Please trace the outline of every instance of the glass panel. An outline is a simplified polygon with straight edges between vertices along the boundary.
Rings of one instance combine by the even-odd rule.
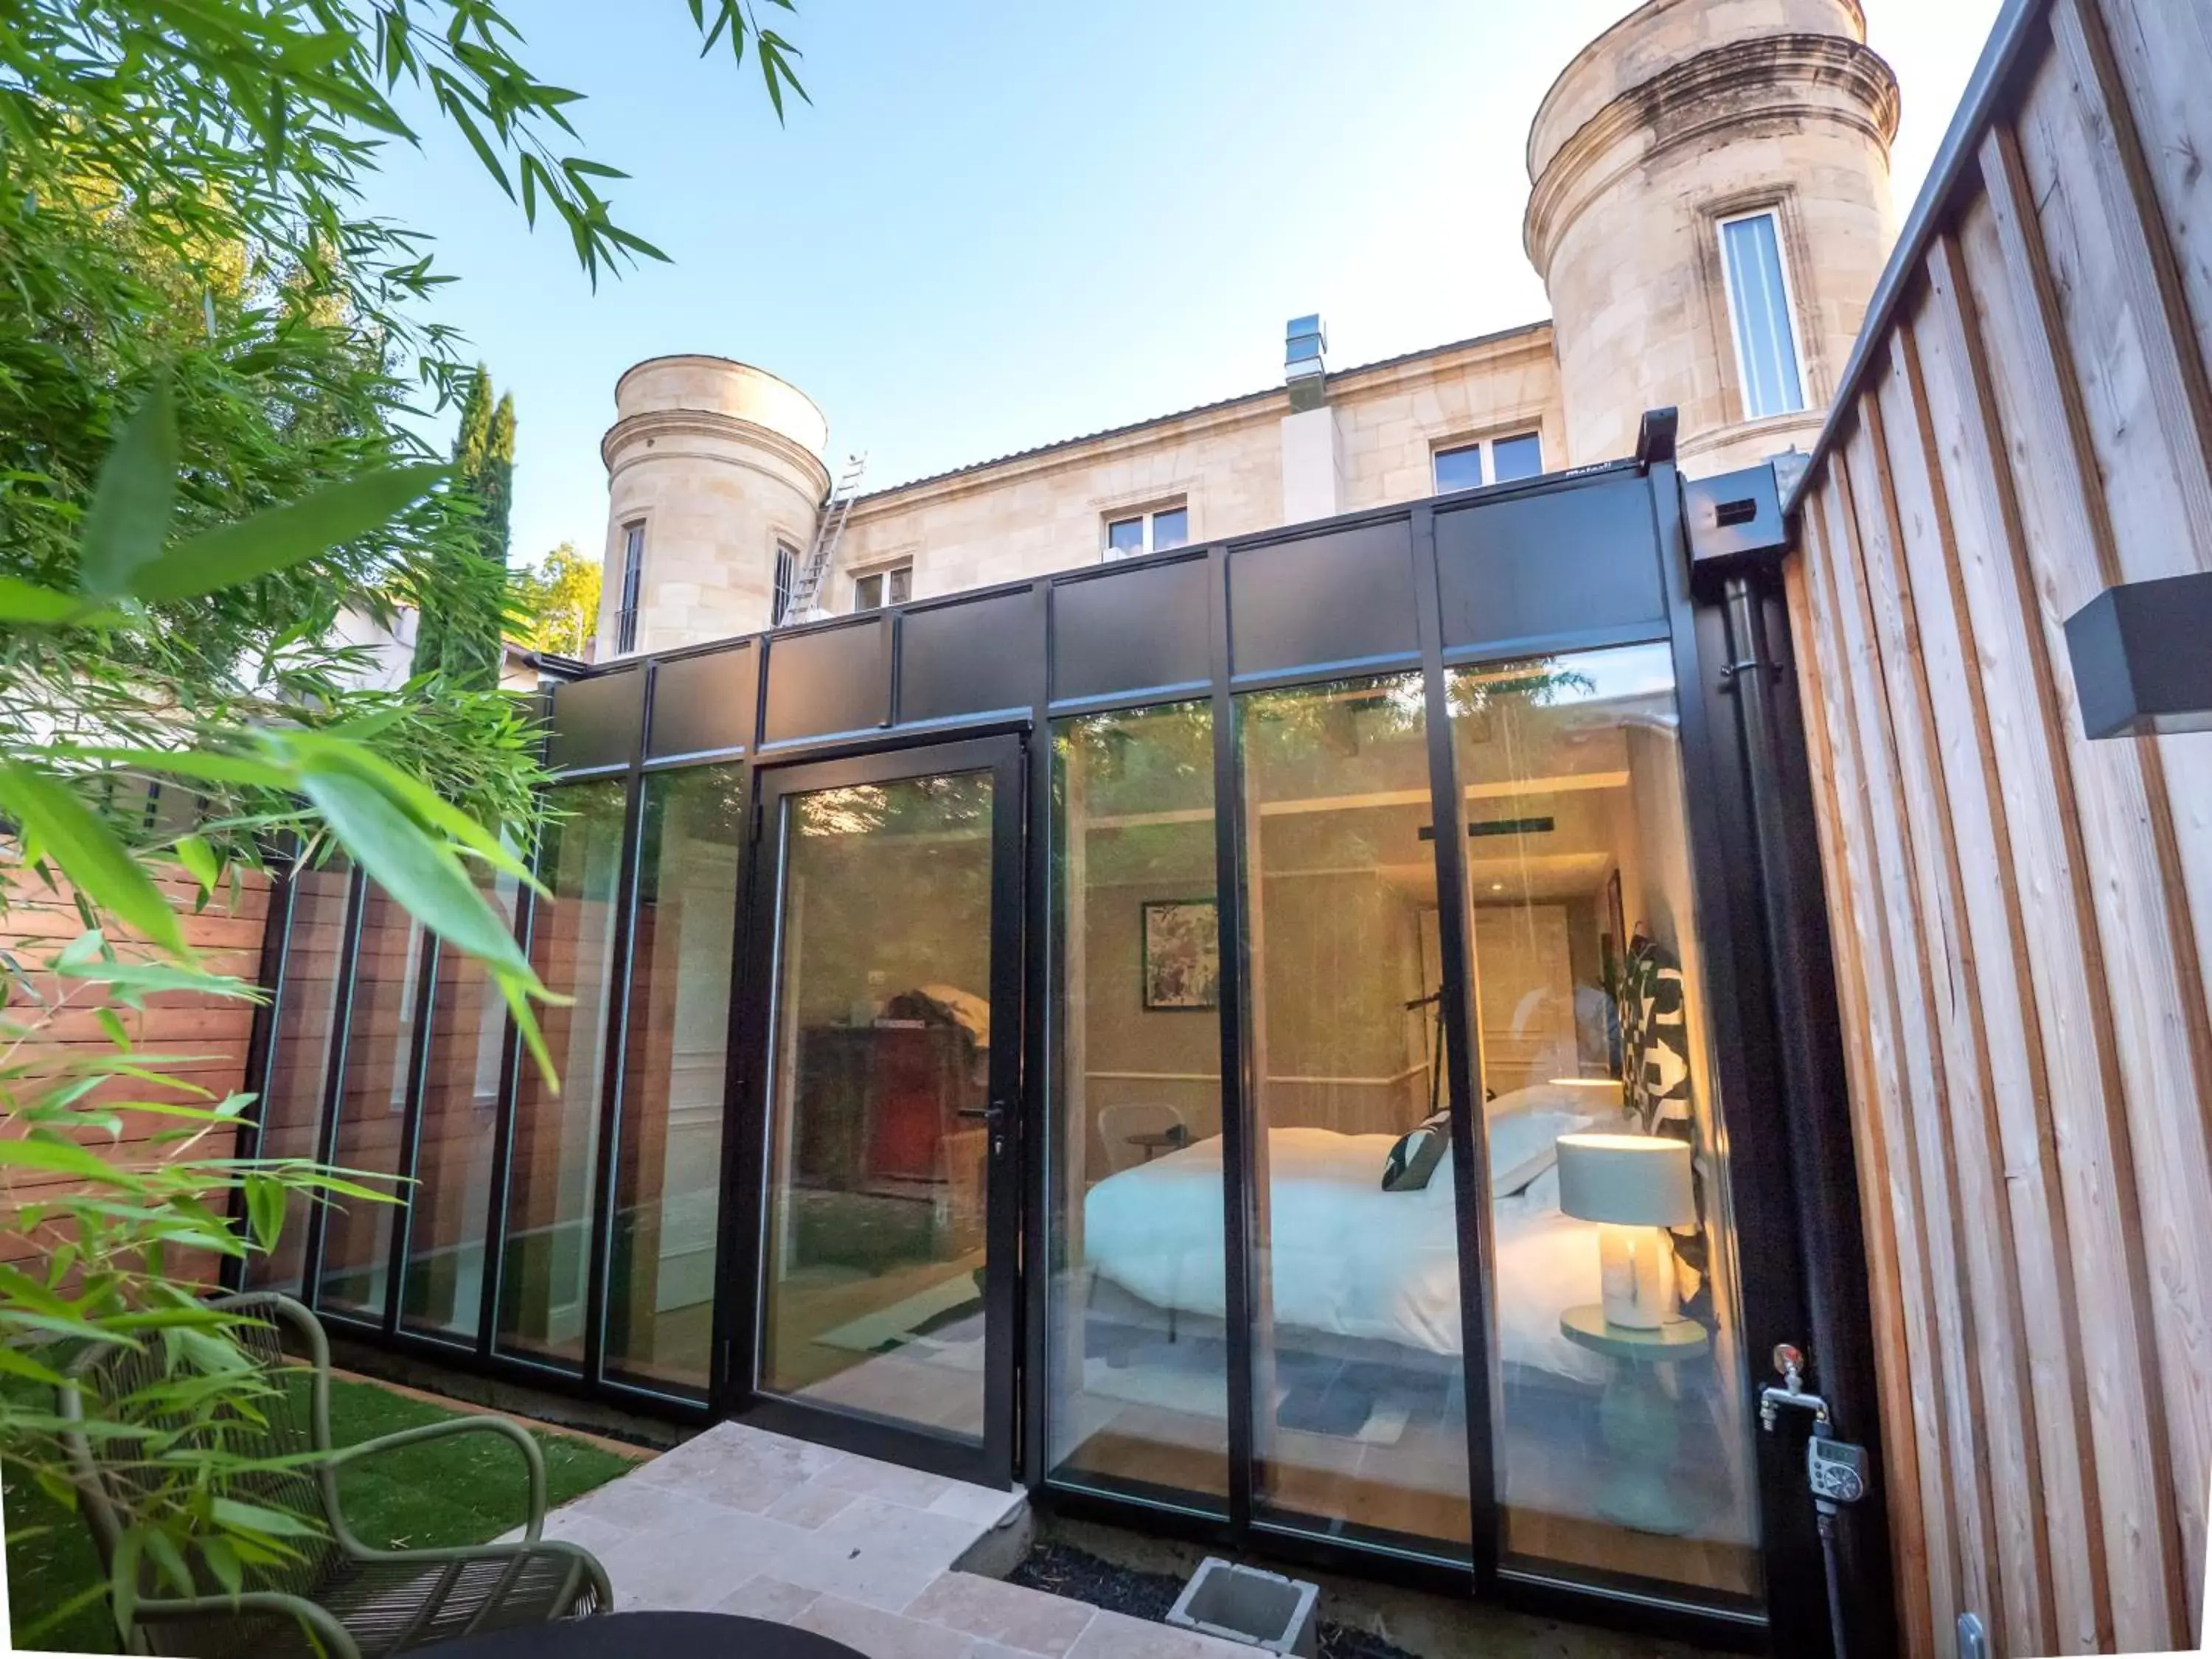
[[[1225,1514],[1228,1485],[1226,1347],[1212,721],[1204,702],[1061,720],[1054,728],[1054,1053],[1050,1128],[1050,1462],[1057,1480],[1165,1496]]]
[[[904,604],[911,598],[913,573],[910,567],[902,567],[887,573],[888,602],[891,604]]]
[[[763,1385],[774,1391],[980,1441],[984,1429],[985,1168],[992,951],[993,776],[969,772],[805,793],[787,799],[775,1000]]]
[[[593,1203],[626,785],[619,777],[570,785],[548,793],[556,818],[547,826],[538,874],[551,895],[537,900],[531,951],[533,965],[549,988],[575,999],[570,1006],[543,1007],[539,1018],[561,1081],[556,1095],[526,1054],[518,1066],[507,1218],[495,1337],[500,1349],[577,1364],[583,1354]]]
[[[406,1328],[473,1341],[480,1325],[499,1091],[507,1026],[503,1000],[479,963],[441,942],[433,993],[406,1266],[402,1293],[402,1323]],[[511,876],[496,877],[489,895],[498,912],[512,924],[517,885]]]
[[[406,911],[373,884],[366,893],[346,1036],[333,1163],[342,1169],[392,1177],[400,1173],[403,1132],[414,1043],[423,929]],[[381,1322],[388,1294],[392,1231],[400,1212],[395,1205],[340,1198],[328,1205],[319,1306]],[[390,1179],[363,1183],[398,1196]]]
[[[883,605],[884,576],[879,573],[857,578],[855,583],[854,611],[866,611],[879,608]]]
[[[605,1361],[608,1370],[703,1393],[709,1377],[725,1109],[731,981],[741,855],[746,826],[744,768],[731,764],[658,774],[646,779],[611,1249]]]
[[[1719,1109],[1711,1088],[1670,655],[1656,644],[1457,672],[1449,684],[1460,778],[1467,792],[1477,1006],[1492,1188],[1494,1427],[1506,1563],[1605,1583],[1650,1580],[1731,1602],[1760,1595],[1752,1450]],[[1601,1250],[1643,1253],[1642,1301],[1636,1271],[1600,1267]],[[1559,1136],[1594,1130],[1614,1143],[1561,1149]],[[1662,1213],[1675,1216],[1670,1231],[1639,1224]],[[1680,1317],[1665,1316],[1678,1286]]]
[[[1423,682],[1416,674],[1251,695],[1239,700],[1244,775],[1251,1053],[1261,1298],[1254,1334],[1255,1504],[1284,1523],[1342,1536],[1366,1536],[1453,1560],[1471,1554],[1456,1210],[1438,1048],[1441,973]],[[1386,1188],[1396,1158],[1409,1164]]]
[[[1457,448],[1438,451],[1434,454],[1435,492],[1438,495],[1480,487],[1484,482],[1480,445],[1474,444]]]
[[[1721,232],[1729,294],[1744,380],[1743,398],[1747,419],[1796,411],[1805,407],[1774,215],[1761,214],[1723,223]]]
[[[1162,511],[1153,515],[1152,525],[1153,532],[1152,548],[1154,551],[1167,550],[1184,545],[1188,542],[1188,516],[1187,508],[1178,507]]]
[[[1109,560],[1127,557],[1143,551],[1144,524],[1140,517],[1110,523],[1108,531],[1108,548],[1105,556]]]
[[[1543,470],[1540,434],[1533,433],[1498,439],[1492,445],[1492,482],[1500,483],[1540,476]]]
[[[322,1110],[334,1025],[337,976],[352,877],[351,867],[338,860],[327,867],[301,870],[295,875],[283,976],[263,1097],[257,1109],[262,1128],[259,1153],[268,1158],[319,1158]],[[301,1291],[310,1200],[295,1193],[289,1197],[283,1226],[273,1250],[250,1257],[246,1276],[251,1287],[297,1295]]]

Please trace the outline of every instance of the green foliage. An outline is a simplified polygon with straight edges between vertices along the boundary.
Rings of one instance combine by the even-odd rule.
[[[551,1069],[529,1001],[548,994],[470,871],[488,866],[531,879],[496,835],[377,752],[359,715],[318,726],[301,710],[272,710],[258,723],[211,721],[178,709],[147,744],[60,742],[38,724],[0,730],[0,812],[14,825],[19,870],[72,891],[86,915],[112,915],[145,943],[122,948],[95,927],[40,960],[0,959],[0,1162],[19,1231],[46,1246],[34,1269],[0,1266],[0,1374],[52,1385],[69,1346],[100,1341],[159,1353],[159,1377],[119,1398],[90,1400],[84,1431],[124,1450],[137,1491],[118,1559],[115,1617],[125,1627],[142,1560],[154,1582],[190,1595],[198,1572],[235,1590],[242,1570],[280,1563],[312,1521],[234,1496],[266,1462],[234,1449],[237,1430],[257,1422],[276,1381],[259,1372],[234,1340],[240,1316],[210,1306],[177,1266],[180,1252],[234,1261],[273,1244],[291,1194],[377,1201],[391,1194],[305,1161],[237,1159],[229,1145],[252,1097],[211,1098],[175,1067],[194,1056],[139,1052],[123,1017],[155,993],[182,991],[211,1000],[256,998],[253,988],[210,972],[192,957],[148,866],[167,854],[212,890],[233,855],[258,856],[262,836],[282,829],[309,855],[330,841],[413,914],[488,969],[540,1063]],[[162,486],[177,450],[171,398],[158,389],[131,418],[99,472],[74,594],[21,580],[9,590],[16,615],[0,650],[55,633],[97,638],[112,661],[153,624],[148,599],[189,597],[283,571],[372,531],[442,482],[431,468],[374,471],[228,526],[173,538],[173,491]],[[0,1396],[0,1442],[34,1482],[58,1499],[70,1492],[56,1409]],[[114,804],[147,801],[146,780],[180,786],[191,809],[180,815]],[[90,1012],[107,1045],[53,1042],[60,1021]],[[151,1119],[158,1126],[137,1151],[120,1150],[127,1123]]]
[[[22,0],[0,8],[0,908],[39,881],[74,901],[86,931],[45,957],[0,956],[0,1174],[20,1227],[49,1247],[32,1267],[0,1267],[0,1378],[45,1386],[76,1345],[118,1342],[158,1358],[157,1381],[123,1398],[88,1400],[84,1432],[128,1449],[142,1480],[113,1583],[118,1623],[142,1588],[239,1587],[242,1574],[282,1562],[308,1522],[252,1499],[254,1462],[233,1449],[279,1386],[245,1358],[235,1316],[204,1304],[178,1258],[238,1260],[273,1243],[293,1195],[388,1196],[316,1165],[228,1155],[252,1099],[199,1095],[173,1056],[135,1048],[129,1021],[150,994],[251,998],[193,957],[149,871],[183,868],[207,896],[282,844],[306,861],[341,852],[429,927],[485,964],[550,1079],[532,1004],[547,995],[484,894],[490,869],[530,879],[491,825],[526,836],[536,817],[535,736],[519,702],[448,669],[380,691],[374,652],[347,642],[341,618],[379,623],[455,570],[502,598],[483,538],[504,533],[506,477],[469,472],[457,489],[418,439],[417,386],[444,406],[462,372],[453,331],[418,309],[442,284],[419,234],[358,208],[382,143],[416,139],[401,105],[455,127],[528,220],[557,218],[589,278],[658,251],[614,221],[601,186],[621,173],[567,149],[577,94],[539,81],[516,56],[521,37],[489,0]],[[0,1435],[15,1475],[67,1502],[55,1417],[36,1390],[0,1393]],[[794,54],[744,0],[687,0],[704,49],[751,50],[779,113]],[[494,406],[483,429],[486,464],[512,456],[512,408]],[[89,1019],[108,1043],[54,1043],[58,1025]]]
[[[349,1524],[366,1544],[380,1548],[440,1547],[489,1542],[513,1525],[519,1497],[515,1455],[504,1445],[471,1436],[399,1450],[342,1468],[337,1477],[340,1501]],[[102,1603],[107,1589],[86,1529],[67,1504],[42,1490],[27,1470],[6,1462],[7,1553],[13,1628],[18,1641],[71,1652],[115,1652],[114,1623]],[[376,1385],[339,1378],[329,1384],[332,1441],[343,1448],[459,1414]],[[545,1459],[549,1504],[562,1504],[627,1472],[632,1463],[600,1446],[560,1433],[532,1431]],[[34,1404],[36,1385],[0,1379],[0,1395]]]
[[[412,668],[416,676],[442,675],[452,685],[489,690],[498,685],[502,641],[509,621],[509,523],[514,448],[514,416],[511,393],[501,396],[494,405],[489,370],[480,363],[468,380],[453,456],[456,495],[471,511],[471,533],[466,543],[434,569],[421,573],[417,584],[418,631]]]
[[[514,575],[513,607],[519,620],[514,637],[532,649],[581,659],[596,631],[602,596],[602,571],[599,562],[581,558],[572,542],[563,542],[549,553],[537,569],[526,568]]]

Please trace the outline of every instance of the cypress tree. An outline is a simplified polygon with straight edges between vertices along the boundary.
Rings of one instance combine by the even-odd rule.
[[[413,672],[441,672],[458,684],[487,690],[498,683],[508,587],[507,563],[515,419],[511,392],[493,402],[489,370],[480,363],[468,382],[453,449],[454,495],[473,518],[469,550],[435,576],[433,591],[422,595]]]

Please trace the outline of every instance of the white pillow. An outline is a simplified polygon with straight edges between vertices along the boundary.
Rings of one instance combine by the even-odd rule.
[[[1485,1102],[1486,1116],[1493,1120],[1534,1111],[1553,1110],[1594,1115],[1619,1104],[1618,1083],[1601,1087],[1589,1084],[1544,1082],[1505,1092]]]
[[[1558,1137],[1589,1127],[1596,1121],[1585,1114],[1558,1109],[1522,1109],[1488,1121],[1491,1196],[1495,1200],[1518,1193],[1556,1164]]]

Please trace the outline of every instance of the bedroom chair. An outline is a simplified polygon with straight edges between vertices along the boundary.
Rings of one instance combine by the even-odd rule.
[[[236,1330],[236,1341],[270,1377],[305,1372],[306,1390],[286,1385],[262,1405],[266,1425],[252,1432],[228,1425],[227,1443],[256,1456],[299,1456],[300,1464],[241,1479],[234,1495],[321,1521],[325,1536],[293,1540],[295,1558],[279,1567],[251,1571],[240,1595],[140,1594],[125,1642],[129,1653],[376,1659],[471,1633],[594,1614],[610,1609],[611,1589],[599,1560],[576,1544],[540,1539],[547,1504],[543,1454],[526,1430],[504,1419],[471,1414],[411,1428],[352,1446],[334,1447],[330,1434],[328,1344],[319,1322],[305,1307],[281,1295],[252,1294],[223,1297],[214,1304],[264,1322]],[[385,1550],[364,1543],[349,1528],[338,1499],[338,1468],[375,1453],[465,1432],[495,1433],[515,1443],[528,1477],[528,1509],[520,1541],[436,1549]],[[72,1431],[63,1436],[80,1503],[104,1570],[112,1574],[137,1472],[123,1443]],[[108,1401],[122,1400],[161,1378],[156,1352],[95,1346],[77,1358],[58,1395],[62,1417],[83,1421],[82,1389]],[[284,1352],[287,1334],[307,1357],[304,1368]],[[141,1563],[141,1591],[159,1589]]]
[[[1178,1145],[1188,1144],[1188,1125],[1181,1109],[1166,1103],[1126,1103],[1102,1107],[1097,1113],[1097,1124],[1109,1173],[1115,1174],[1150,1160],[1159,1148],[1139,1144],[1135,1136],[1175,1134],[1181,1136]]]

